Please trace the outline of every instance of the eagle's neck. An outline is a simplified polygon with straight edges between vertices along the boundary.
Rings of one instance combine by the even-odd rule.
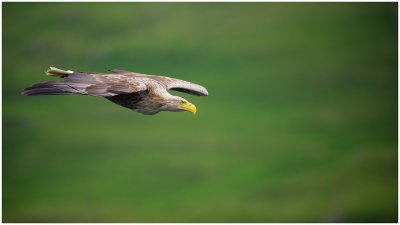
[[[145,114],[151,115],[157,113],[161,111],[170,111],[170,109],[174,107],[172,107],[171,103],[175,96],[172,95],[167,91],[163,88],[152,87],[154,88],[149,88],[149,93],[139,102],[137,104],[135,111]]]

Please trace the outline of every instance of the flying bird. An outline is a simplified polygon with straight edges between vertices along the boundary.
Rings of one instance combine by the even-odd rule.
[[[76,72],[69,70],[62,70],[51,66],[46,72],[47,76],[59,77],[63,79],[59,81],[52,81],[34,84],[24,89],[23,94],[28,96],[41,95],[57,95],[74,94],[96,96],[103,97],[119,105],[140,113],[147,115],[152,115],[162,111],[169,111],[174,112],[183,111],[187,111],[195,114],[197,110],[195,105],[181,97],[172,95],[167,90],[174,90],[198,96],[208,96],[208,91],[203,86],[186,81],[163,76],[143,74],[115,69],[110,71],[113,73],[108,74],[88,72]]]

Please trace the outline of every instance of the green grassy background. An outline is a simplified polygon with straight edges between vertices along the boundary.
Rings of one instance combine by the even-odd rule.
[[[397,222],[397,187],[397,3],[128,3],[3,3],[3,222]],[[44,71],[49,65],[72,70],[102,72],[114,68],[152,74],[168,75],[204,85],[211,95],[202,98],[174,91],[198,106],[198,114],[194,117],[188,113],[160,113],[154,116],[145,116],[115,105],[102,98],[82,96],[54,96],[28,97],[20,95],[21,89],[34,83],[54,79],[45,76]]]

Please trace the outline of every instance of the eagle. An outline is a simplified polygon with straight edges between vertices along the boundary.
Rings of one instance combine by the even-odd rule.
[[[195,114],[197,110],[195,105],[189,102],[184,98],[170,94],[167,90],[174,90],[198,96],[208,96],[208,91],[203,86],[186,81],[164,76],[154,75],[150,75],[127,71],[117,69],[109,70],[112,73],[77,72],[50,67],[45,73],[49,76],[63,78],[59,81],[51,81],[33,84],[33,85],[24,89],[22,94],[29,96],[42,95],[57,95],[76,94],[103,97],[121,106],[146,115],[152,115],[162,111],[168,111],[172,112],[187,111]]]

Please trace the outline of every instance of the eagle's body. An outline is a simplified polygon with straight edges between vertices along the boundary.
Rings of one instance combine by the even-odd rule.
[[[207,96],[208,92],[205,88],[199,85],[185,81],[163,76],[149,75],[120,70],[112,70],[113,74],[105,74],[85,72],[64,71],[56,68],[50,67],[46,75],[62,77],[63,81],[53,81],[34,84],[24,90],[23,94],[28,95],[47,95],[76,94],[96,96],[104,97],[117,104],[143,114],[150,115],[163,111],[185,111],[196,112],[196,107],[181,97],[171,95],[167,90],[175,90],[199,96]]]

